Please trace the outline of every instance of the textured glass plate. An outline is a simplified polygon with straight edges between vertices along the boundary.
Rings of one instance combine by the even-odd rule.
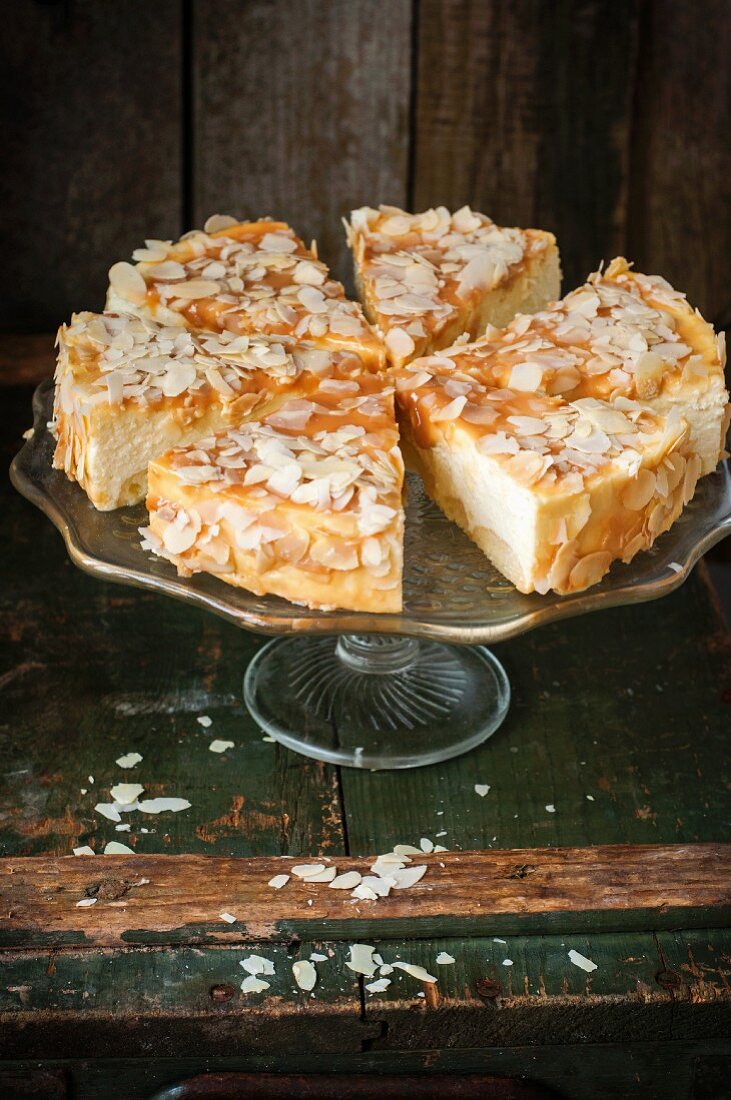
[[[153,589],[206,608],[240,626],[272,634],[306,631],[325,633],[394,633],[474,644],[496,642],[554,620],[610,606],[660,597],[681,585],[702,553],[731,531],[731,477],[727,463],[701,481],[695,497],[681,517],[650,551],[639,554],[629,566],[616,563],[602,583],[577,596],[521,595],[456,527],[426,497],[418,478],[409,475],[405,551],[404,609],[401,614],[376,614],[341,611],[322,612],[299,607],[276,597],[259,597],[203,574],[179,579],[172,565],[141,550],[137,528],[147,522],[144,505],[103,513],[96,511],[80,488],[51,467],[53,440],[46,427],[52,411],[52,382],[40,385],[34,397],[35,432],[12,463],[11,478],[16,489],[47,514],[62,534],[71,558],[77,566],[103,579]]]

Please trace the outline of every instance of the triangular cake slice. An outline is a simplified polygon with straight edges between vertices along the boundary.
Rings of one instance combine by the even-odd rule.
[[[357,352],[372,371],[384,367],[384,346],[366,321],[360,304],[346,299],[342,285],[333,279],[313,248],[308,248],[287,224],[269,219],[240,223],[229,217],[213,216],[202,231],[192,231],[176,242],[150,240],[133,254],[136,265],[120,261],[111,267],[106,309],[137,313],[171,324],[185,325],[191,328],[247,334],[256,333],[310,341],[324,348]]]
[[[395,374],[406,444],[431,496],[521,591],[572,593],[598,582],[617,558],[627,562],[669,528],[692,496],[699,474],[715,468],[722,451],[729,399],[723,385],[723,344],[704,321],[663,281],[629,273],[625,261],[615,261],[607,272],[540,315],[518,318],[504,330],[416,361]]]
[[[473,339],[483,334],[487,325],[504,326],[519,312],[532,312],[541,308],[560,294],[560,262],[554,235],[536,229],[500,228],[484,215],[464,207],[452,214],[443,206],[414,215],[387,205],[376,209],[365,207],[353,211],[345,229],[354,255],[356,281],[367,316],[383,335],[391,365],[398,368],[412,359],[451,345],[463,332]]]
[[[374,375],[359,380],[325,379],[312,399],[290,399],[271,415],[166,453],[150,462],[147,506],[151,517],[142,546],[172,561],[182,575],[203,571],[260,595],[273,594],[313,608],[343,608],[360,611],[396,612],[401,609],[403,518],[402,501],[403,466],[394,415],[392,390],[383,390]]]
[[[53,429],[57,439],[53,465],[78,482],[98,509],[107,510],[139,502],[145,497],[148,461],[174,445],[192,442],[219,429],[274,410],[288,395],[306,396],[316,390],[321,380],[332,375],[355,376],[367,370],[354,352],[324,349],[309,342],[295,343],[291,338],[190,331],[126,314],[80,313],[59,330]]]

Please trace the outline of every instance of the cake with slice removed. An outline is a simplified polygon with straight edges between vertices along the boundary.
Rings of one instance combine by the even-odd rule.
[[[192,331],[125,314],[80,313],[60,329],[52,430],[57,438],[53,464],[79,483],[98,510],[109,510],[145,499],[148,460],[175,445],[188,443],[230,425],[274,410],[287,395],[306,396],[314,392],[322,379],[332,375],[355,376],[366,371],[360,358],[349,351],[327,350],[306,341],[295,343],[291,338]]]
[[[519,311],[529,313],[541,308],[560,294],[560,261],[555,239],[551,233],[531,229],[501,228],[484,215],[465,207],[452,214],[443,206],[415,215],[387,205],[374,209],[366,206],[352,212],[345,229],[354,255],[356,281],[366,314],[383,336],[391,365],[398,368],[412,359],[451,345],[463,332],[473,339],[483,334],[488,324],[505,326]]]
[[[230,331],[236,334],[261,334],[309,341],[324,349],[356,352],[371,370],[381,370],[385,363],[384,347],[365,319],[360,304],[346,299],[342,285],[333,279],[313,248],[308,249],[287,224],[269,219],[240,223],[231,217],[217,215],[207,221],[205,231],[192,231],[176,242],[149,240],[132,255],[137,263],[118,262],[110,268],[106,309],[134,313],[170,324],[185,325],[193,330]]]
[[[173,562],[181,575],[204,571],[260,595],[273,594],[313,608],[342,608],[362,611],[395,612],[401,609],[403,518],[401,498],[403,470],[391,390],[384,390],[373,375],[357,379],[324,379],[313,398],[286,400],[275,413],[161,455],[150,463],[147,505],[151,521],[143,533],[143,546]]]
[[[492,330],[479,342],[463,344],[411,363],[394,374],[403,417],[402,434],[431,496],[521,591],[570,593],[597,583],[617,558],[628,562],[671,525],[692,496],[699,475],[714,469],[720,459],[728,420],[728,396],[723,383],[724,346],[707,323],[665,281],[631,273],[625,260],[616,260],[604,276],[594,275],[587,285],[535,317],[518,317],[503,331]]]

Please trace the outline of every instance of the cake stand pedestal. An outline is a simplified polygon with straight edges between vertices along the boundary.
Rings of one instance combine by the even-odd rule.
[[[731,532],[731,475],[727,461],[700,482],[694,498],[670,531],[628,565],[616,564],[598,586],[570,596],[520,594],[428,499],[418,478],[410,475],[406,517],[404,610],[397,614],[311,610],[274,597],[259,597],[204,574],[180,579],[172,565],[141,550],[138,528],[147,522],[143,505],[107,513],[97,512],[77,485],[51,466],[54,442],[47,428],[52,409],[53,387],[50,379],[35,391],[33,433],[11,464],[11,479],[18,490],[47,514],[62,534],[73,563],[99,578],[157,591],[208,610],[246,629],[284,636],[265,645],[249,665],[244,680],[245,701],[258,723],[278,741],[307,756],[340,764],[373,769],[412,767],[441,761],[468,751],[495,733],[507,712],[511,690],[504,669],[485,645],[512,637],[548,622],[612,606],[664,596],[683,583],[702,553]]]

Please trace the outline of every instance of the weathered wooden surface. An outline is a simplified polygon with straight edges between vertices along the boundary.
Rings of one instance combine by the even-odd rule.
[[[386,7],[377,0],[293,0],[274,4],[267,0],[207,0],[192,7],[194,219],[198,224],[214,210],[248,216],[268,214],[290,220],[305,238],[317,238],[321,254],[339,278],[349,277],[350,263],[340,219],[354,207],[373,202],[405,203],[406,195],[411,18],[411,0],[389,0]]]
[[[0,202],[3,212],[2,251],[4,257],[0,274],[0,327],[11,332],[51,332],[75,310],[101,308],[107,284],[107,269],[116,259],[125,258],[147,237],[168,237],[181,232],[182,123],[180,114],[182,70],[179,0],[120,5],[78,0],[75,4],[11,3],[3,6],[4,32],[0,46],[0,69],[3,91],[0,102],[3,144]]]
[[[295,877],[280,891],[267,885],[273,875],[290,874],[299,861],[291,858],[224,859],[195,856],[124,856],[3,859],[0,863],[0,944],[11,947],[33,944],[76,944],[88,947],[194,942],[235,944],[268,939],[289,941],[294,935],[336,937],[412,935],[415,939],[454,932],[477,933],[487,922],[497,932],[631,928],[724,924],[731,916],[731,845],[649,846],[615,846],[609,847],[542,849],[446,853],[411,858],[428,869],[419,883],[374,902],[353,900],[348,891],[332,890],[326,882],[309,884]],[[341,872],[355,870],[367,875],[372,859],[323,859],[322,863]],[[235,925],[221,920],[221,911],[237,917]],[[78,901],[96,899],[92,906],[79,908]]]

